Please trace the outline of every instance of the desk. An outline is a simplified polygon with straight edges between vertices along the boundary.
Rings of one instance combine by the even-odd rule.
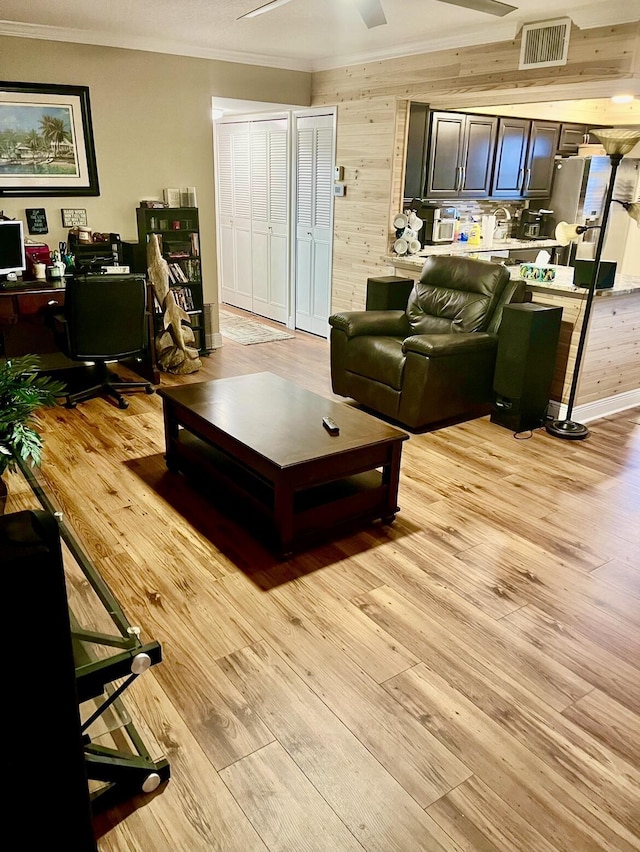
[[[35,281],[28,285],[24,285],[11,289],[0,290],[0,329],[2,354],[8,357],[15,357],[27,354],[43,354],[59,351],[59,347],[56,343],[53,332],[53,315],[63,307],[65,294],[64,285],[55,287],[51,284]]]
[[[54,283],[32,281],[16,287],[0,289],[0,356],[17,357],[28,354],[47,355],[61,354],[60,346],[54,332],[53,316],[64,308],[65,288],[64,281]],[[142,361],[123,362],[135,372],[154,384],[160,384],[160,373],[156,363],[155,338],[152,311],[147,309],[149,348]],[[147,305],[153,305],[153,295],[148,284],[147,291]],[[46,368],[46,357],[41,360]],[[69,362],[69,366],[78,366],[73,362]],[[55,366],[60,367],[57,360]]]

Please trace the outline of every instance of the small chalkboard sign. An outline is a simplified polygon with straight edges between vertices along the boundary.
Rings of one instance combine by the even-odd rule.
[[[33,235],[38,234],[48,234],[48,228],[46,210],[43,208],[25,209],[29,234]]]

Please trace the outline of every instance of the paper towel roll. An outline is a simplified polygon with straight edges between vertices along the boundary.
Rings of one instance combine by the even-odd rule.
[[[496,219],[495,215],[483,215],[481,223],[482,227],[482,243],[484,247],[491,247],[493,243],[493,238],[496,226]]]

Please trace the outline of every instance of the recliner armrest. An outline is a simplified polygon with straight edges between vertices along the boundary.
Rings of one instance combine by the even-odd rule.
[[[405,312],[400,310],[388,310],[386,311],[358,311],[335,314],[329,317],[329,321],[332,327],[343,331],[348,338],[365,335],[382,335],[398,337],[404,337],[410,329]]]
[[[484,332],[473,332],[475,333],[447,334],[437,334],[415,335],[405,339],[403,345],[403,352],[413,352],[430,357],[437,357],[476,352],[488,350],[497,347],[497,335]]]

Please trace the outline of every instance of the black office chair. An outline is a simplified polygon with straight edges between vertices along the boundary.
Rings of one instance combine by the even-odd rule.
[[[94,363],[94,383],[79,391],[66,394],[66,406],[73,409],[79,402],[102,395],[115,399],[122,410],[129,404],[120,391],[144,390],[148,394],[155,392],[149,381],[125,381],[108,369],[107,363],[143,355],[147,343],[146,320],[146,281],[144,275],[88,274],[74,276],[66,281],[65,310],[62,319],[65,335],[64,347],[68,357],[75,361]]]

